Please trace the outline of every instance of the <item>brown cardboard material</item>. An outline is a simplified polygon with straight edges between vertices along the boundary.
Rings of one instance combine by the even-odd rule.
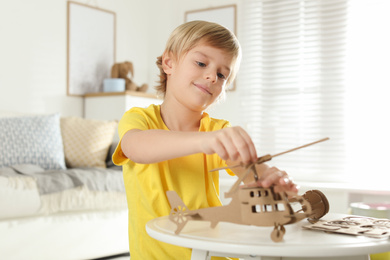
[[[237,165],[232,167],[244,167],[248,170],[232,185],[231,190],[224,195],[233,199],[227,206],[204,208],[190,211],[175,191],[167,191],[167,196],[172,209],[168,218],[178,226],[174,234],[179,234],[189,220],[197,220],[210,221],[212,229],[220,222],[228,222],[245,225],[266,226],[275,227],[271,233],[271,239],[275,242],[281,242],[286,231],[284,225],[295,223],[303,219],[308,218],[310,222],[315,223],[329,211],[329,203],[325,195],[320,190],[313,190],[306,192],[303,196],[295,195],[289,197],[286,192],[275,192],[274,185],[268,188],[258,187],[250,187],[240,186],[243,179],[251,173],[257,178],[257,173],[254,166],[269,160],[276,156],[302,148],[329,139],[325,138],[318,141],[277,154],[273,156],[268,155],[258,158],[256,163],[248,165]],[[298,203],[301,208],[296,211],[293,210],[293,203]]]
[[[390,219],[381,219],[368,217],[358,216],[351,215],[340,219],[329,220],[331,221],[320,220],[315,223],[310,224],[302,227],[307,229],[342,234],[358,236],[365,236],[373,238],[390,238]]]
[[[246,225],[265,226],[275,227],[271,234],[271,238],[274,242],[278,242],[282,241],[285,230],[284,225],[295,223],[303,219],[308,218],[312,223],[316,221],[327,213],[329,208],[327,199],[319,190],[312,190],[307,192],[302,196],[296,196],[289,198],[285,192],[274,192],[273,188],[252,187],[250,188],[239,188],[232,196],[232,200],[229,204],[225,206],[205,208],[196,210],[189,210],[180,198],[175,191],[167,191],[167,196],[172,207],[169,219],[177,225],[176,234],[179,234],[189,220],[197,220],[210,221],[213,229],[220,221]],[[292,205],[294,203],[300,203],[301,209],[294,212]]]

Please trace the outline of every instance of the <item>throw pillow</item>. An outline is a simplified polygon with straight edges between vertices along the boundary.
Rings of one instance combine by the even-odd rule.
[[[45,169],[50,170],[66,169],[64,158],[64,153],[61,134],[59,114],[50,115],[28,116],[0,118],[0,167],[4,167],[22,164],[32,164],[37,165]]]
[[[75,117],[65,117],[61,119],[61,129],[64,146],[66,165],[73,168],[78,167],[99,167],[106,168],[106,164],[105,162],[108,151],[113,139],[117,126],[117,121],[109,121],[86,119]]]

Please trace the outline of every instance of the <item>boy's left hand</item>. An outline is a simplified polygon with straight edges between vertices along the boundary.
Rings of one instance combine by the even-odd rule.
[[[249,187],[253,187],[260,186],[266,188],[267,188],[273,185],[275,186],[274,190],[276,191],[274,192],[283,192],[281,191],[288,192],[296,193],[298,192],[298,188],[296,184],[294,183],[292,179],[286,172],[281,170],[276,167],[269,167],[265,169],[264,168],[261,175],[259,179],[256,181],[246,184],[245,186]]]

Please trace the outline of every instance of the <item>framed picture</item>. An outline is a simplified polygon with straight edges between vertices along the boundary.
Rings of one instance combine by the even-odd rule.
[[[103,80],[110,77],[111,68],[115,61],[116,16],[114,12],[74,2],[69,1],[67,8],[68,21],[67,28],[67,95],[74,96],[82,96],[87,93],[102,92],[103,88]]]
[[[227,28],[231,31],[237,36],[236,23],[236,15],[237,17],[236,5],[227,5],[225,6],[215,7],[203,9],[194,10],[185,12],[185,22],[197,20],[202,20],[217,23]],[[233,92],[236,88],[236,82],[234,81],[231,85],[228,90]]]
[[[197,20],[203,20],[220,24],[224,26],[230,30],[236,35],[236,5],[225,5],[227,6],[214,7],[210,8],[187,11],[185,14],[185,22]]]

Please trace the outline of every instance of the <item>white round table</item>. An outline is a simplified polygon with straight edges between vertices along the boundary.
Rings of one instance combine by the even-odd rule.
[[[242,225],[221,222],[214,228],[210,228],[210,222],[206,221],[189,221],[179,235],[175,235],[176,225],[166,216],[150,220],[146,226],[146,230],[149,235],[157,240],[176,245],[193,249],[192,256],[192,260],[205,259],[210,255],[217,256],[223,256],[238,257],[246,259],[300,259],[303,257],[310,257],[310,259],[323,259],[368,260],[370,254],[390,251],[390,239],[378,239],[365,237],[326,233],[322,231],[314,231],[302,229],[302,225],[309,223],[306,220],[293,224],[285,226],[286,232],[282,242],[274,243],[270,237],[273,227],[262,227]],[[323,219],[331,220],[346,216],[338,214],[328,214]]]

